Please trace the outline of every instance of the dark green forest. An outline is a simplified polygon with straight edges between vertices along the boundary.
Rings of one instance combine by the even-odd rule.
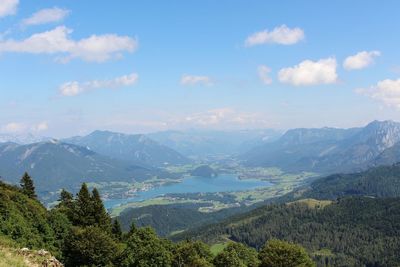
[[[198,208],[209,205],[206,203],[184,203],[182,204],[154,205],[137,208],[132,208],[124,210],[118,217],[123,230],[128,230],[133,221],[138,227],[147,226],[151,226],[160,236],[168,236],[175,231],[197,227],[201,225],[219,222],[226,218],[245,210],[244,208],[229,208],[214,212],[208,213],[200,212]]]
[[[37,200],[34,184],[29,175],[25,174],[21,181],[21,187],[13,186],[0,182],[0,237],[15,241],[19,246],[34,249],[45,249],[49,251],[67,266],[129,266],[146,267],[171,266],[204,267],[208,266],[223,267],[230,266],[234,267],[255,266],[315,266],[308,253],[304,248],[293,243],[277,240],[271,240],[265,244],[259,252],[247,246],[232,242],[216,255],[211,252],[209,245],[200,241],[194,241],[186,240],[176,243],[158,236],[152,228],[146,227],[139,228],[133,223],[128,232],[122,232],[119,220],[112,220],[105,209],[97,189],[90,191],[84,183],[76,196],[64,190],[60,193],[59,204],[49,211]]]
[[[0,236],[13,240],[22,247],[48,250],[67,266],[255,266],[372,266],[400,266],[400,164],[373,168],[365,172],[332,175],[315,181],[308,186],[258,207],[223,210],[205,215],[197,210],[202,204],[191,204],[159,205],[127,210],[119,217],[111,219],[104,206],[97,189],[90,190],[84,183],[76,196],[62,189],[59,198],[59,204],[49,211],[38,201],[33,181],[27,173],[22,177],[20,186],[13,186],[0,182]],[[214,244],[223,244],[222,249],[212,252],[210,247]],[[190,229],[184,232],[173,235],[169,233],[181,229]],[[155,226],[156,230],[147,225]]]
[[[312,253],[314,260],[321,266],[398,266],[400,262],[400,198],[394,198],[380,199],[368,197],[347,197],[336,201],[324,207],[311,207],[303,202],[265,206],[250,212],[230,218],[222,223],[211,226],[207,226],[193,230],[175,237],[177,239],[195,238],[210,243],[217,242],[228,238],[233,241],[243,243],[258,249],[262,247],[267,240],[274,239],[280,239],[301,244]]]
[[[336,199],[336,198],[350,195],[357,196],[371,196],[383,198],[386,197],[400,197],[400,163],[389,166],[383,166],[372,168],[362,172],[346,174],[335,174],[316,180],[311,184],[310,189],[301,194],[300,193],[301,198],[307,198],[309,197],[319,199]]]

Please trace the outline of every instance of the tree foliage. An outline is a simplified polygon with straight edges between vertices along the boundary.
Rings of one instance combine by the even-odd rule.
[[[122,254],[120,262],[120,266],[133,267],[153,267],[164,266],[166,267],[171,266],[171,261],[172,255],[169,246],[168,241],[160,239],[151,228],[141,228],[134,231],[131,234],[128,238],[126,243],[126,247]]]
[[[29,197],[33,199],[36,199],[37,197],[35,190],[34,182],[33,181],[29,174],[26,172],[25,172],[21,179],[20,184],[22,192]]]
[[[120,224],[116,218],[112,222],[101,200],[99,192],[95,189],[91,192],[84,183],[76,197],[65,190],[61,191],[59,204],[51,210],[46,210],[40,202],[30,197],[19,188],[4,184],[0,182],[0,236],[4,235],[13,240],[21,246],[36,249],[45,249],[49,251],[64,263],[66,267],[102,266],[129,267],[210,267],[214,266],[253,267],[258,266],[257,251],[240,244],[235,243],[229,244],[217,257],[213,256],[208,245],[199,241],[186,241],[175,244],[168,240],[158,237],[154,230],[150,228],[138,228],[132,222],[130,232],[122,234]]]
[[[298,245],[274,239],[272,239],[264,246],[260,252],[259,257],[261,261],[260,267],[311,267],[315,266],[311,259],[307,253],[304,248]]]
[[[331,266],[361,266],[365,265],[378,266],[391,266],[400,264],[400,215],[400,198],[383,199],[367,197],[351,197],[340,199],[327,206],[318,208],[309,207],[307,203],[297,202],[289,204],[268,205],[229,219],[222,223],[193,230],[181,235],[180,238],[184,239],[188,238],[197,239],[212,243],[218,239],[227,237],[234,241],[246,244],[257,249],[261,249],[265,243],[272,239],[278,239],[300,244],[311,252],[313,259],[322,265],[327,264]]]
[[[67,266],[113,266],[113,261],[118,253],[118,246],[110,235],[101,228],[94,226],[88,226],[86,227],[73,227],[70,234],[66,237],[65,241],[64,254],[65,262]]]

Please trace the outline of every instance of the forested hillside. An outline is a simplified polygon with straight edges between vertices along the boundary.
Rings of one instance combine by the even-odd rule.
[[[37,199],[34,184],[29,175],[25,174],[21,181],[21,187],[11,186],[0,182],[0,256],[0,264],[13,264],[17,266],[27,266],[28,260],[24,257],[26,250],[37,255],[32,249],[46,249],[45,253],[52,253],[68,267],[86,266],[157,267],[163,266],[168,267],[204,267],[285,266],[297,266],[312,267],[314,264],[305,249],[295,244],[277,240],[270,240],[259,252],[239,243],[231,243],[221,250],[213,253],[207,244],[197,241],[186,241],[174,243],[166,239],[159,238],[153,230],[147,227],[139,228],[132,224],[128,232],[123,233],[118,219],[113,221],[107,213],[96,189],[90,192],[84,183],[76,197],[64,190],[61,192],[59,205],[48,212]],[[28,265],[37,266],[50,266],[45,258],[42,264],[36,262]]]
[[[232,215],[245,210],[242,208],[230,208],[219,211],[207,213],[198,211],[200,207],[209,206],[206,204],[201,204],[189,203],[185,204],[154,205],[138,208],[125,209],[118,217],[123,230],[128,230],[133,221],[138,227],[150,226],[156,230],[157,234],[163,236],[167,236],[177,231],[180,231],[200,226],[200,225],[218,222]]]
[[[127,181],[127,182],[138,181],[142,181],[158,175],[163,175],[168,177],[168,173],[152,168],[148,168],[138,165],[130,164],[123,161],[113,159],[99,154],[87,148],[75,145],[63,143],[54,140],[50,142],[37,143],[26,145],[20,145],[12,143],[0,144],[0,176],[12,183],[17,183],[21,175],[28,170],[35,179],[39,195],[44,194],[49,191],[55,191],[61,188],[78,189],[82,182]]]
[[[308,198],[308,197],[320,199],[335,199],[339,197],[352,195],[361,196],[386,197],[400,197],[400,163],[398,163],[393,165],[376,167],[363,172],[348,174],[336,174],[314,181],[307,190],[301,189],[289,195],[292,198]]]
[[[237,242],[241,242],[258,249],[268,240],[276,238],[301,244],[311,251],[314,258],[321,267],[326,265],[333,266],[396,266],[400,264],[400,212],[400,198],[380,199],[365,197],[353,197],[339,200],[329,205],[309,205],[305,202],[275,205],[269,205],[229,219],[222,223],[212,226],[207,226],[179,235],[177,239],[195,238],[212,243],[219,242],[229,239]]]

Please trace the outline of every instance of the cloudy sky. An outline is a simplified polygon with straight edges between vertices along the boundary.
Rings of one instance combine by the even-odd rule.
[[[98,129],[136,133],[170,129],[226,129],[320,127],[324,126],[343,127],[361,126],[374,119],[400,120],[400,21],[398,17],[399,1],[283,1],[180,0],[138,1],[121,0],[117,1],[0,0],[0,133],[24,133],[60,137],[86,133]]]

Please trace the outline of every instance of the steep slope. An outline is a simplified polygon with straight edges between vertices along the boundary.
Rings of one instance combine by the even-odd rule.
[[[394,163],[400,162],[400,142],[397,143],[391,147],[386,149],[374,159],[371,163],[372,166],[387,165],[396,164]]]
[[[199,130],[181,131],[167,131],[148,134],[149,137],[159,142],[160,143],[172,148],[187,156],[194,157],[200,157],[216,155],[229,155],[242,153],[249,150],[251,148],[277,139],[281,134],[281,132],[269,129],[263,130],[252,130],[230,131],[203,131]]]
[[[339,197],[350,196],[394,197],[400,197],[400,163],[389,166],[383,166],[372,168],[362,172],[347,174],[335,174],[316,180],[307,188],[300,189],[288,195],[292,198],[308,198],[308,197],[320,199],[335,199]]]
[[[130,164],[103,156],[86,148],[56,141],[51,142],[37,143],[28,145],[6,144],[0,145],[0,176],[12,183],[17,183],[22,175],[25,171],[29,172],[35,179],[38,192],[40,194],[46,191],[52,191],[64,187],[70,189],[74,189],[79,186],[82,182],[101,181],[127,181],[144,180],[160,173],[156,170],[142,167],[137,165]]]
[[[114,158],[137,164],[142,164],[150,166],[163,166],[171,164],[176,165],[189,163],[190,161],[185,157],[179,153],[168,147],[160,144],[156,142],[144,135],[130,135],[105,131],[96,131],[86,136],[80,137],[75,137],[63,140],[64,142],[82,146],[88,147],[92,150],[104,155]]]
[[[29,198],[25,195],[21,193],[19,189],[0,182],[0,237],[5,236],[13,240],[17,244],[22,247],[37,249],[55,250],[56,243],[55,234],[49,222],[52,220],[46,209],[37,201]]]
[[[385,150],[393,146],[400,141],[400,123],[389,121],[373,121],[364,128],[342,129],[325,128],[319,129],[295,129],[289,131],[276,142],[259,147],[242,156],[247,165],[260,166],[275,166],[290,171],[312,171],[324,173],[346,172],[360,170],[364,169],[372,164],[377,157]]]
[[[121,223],[123,230],[128,231],[133,221],[138,227],[151,226],[160,236],[168,236],[175,232],[183,231],[187,229],[196,227],[208,223],[214,223],[222,220],[245,209],[234,208],[224,209],[220,211],[207,213],[198,211],[200,207],[209,206],[207,203],[188,203],[184,204],[155,205],[138,208],[125,209],[118,217],[118,219]]]
[[[276,238],[290,241],[301,244],[313,253],[314,259],[322,266],[396,266],[400,264],[400,256],[398,252],[400,248],[400,198],[386,199],[377,199],[364,197],[342,199],[329,205],[315,206],[302,202],[278,205],[268,205],[247,213],[230,218],[219,224],[205,226],[177,236],[181,239],[192,238],[199,239],[213,243],[228,239],[259,248],[269,239]]]
[[[42,249],[40,250],[33,250],[25,248],[21,248],[21,246],[9,239],[0,235],[0,267],[63,267],[64,265],[60,262],[53,256],[47,251]]]
[[[336,148],[339,142],[350,137],[360,130],[358,128],[348,129],[327,128],[315,129],[301,129],[295,129],[287,131],[279,140],[255,148],[242,156],[241,158],[245,160],[246,164],[256,166],[279,167],[288,170],[307,170],[314,169],[315,165],[315,158],[322,157]]]
[[[345,171],[349,171],[364,168],[371,164],[383,151],[393,146],[400,141],[400,124],[392,121],[382,121],[384,122],[374,121],[353,136],[341,142],[336,149],[321,159],[320,159],[318,168],[325,169],[331,172],[340,169]]]

